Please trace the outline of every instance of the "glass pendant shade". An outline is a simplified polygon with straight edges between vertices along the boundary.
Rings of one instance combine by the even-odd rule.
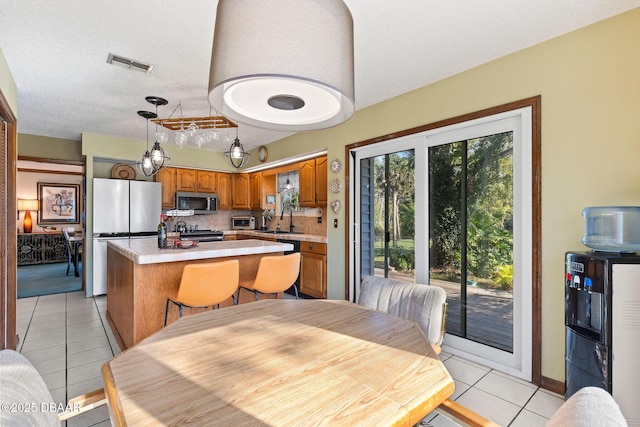
[[[288,131],[299,131],[325,128],[337,125],[349,119],[354,111],[353,20],[350,12],[342,0],[271,0],[219,0],[217,10],[209,85],[209,104],[224,116],[256,127]],[[240,31],[238,22],[251,22]]]
[[[152,157],[148,149],[141,158],[136,162],[136,166],[138,171],[146,176],[151,176],[155,174],[158,170],[153,165]]]
[[[159,145],[161,144],[157,141],[153,145],[150,155],[152,164],[155,169],[160,170],[164,165],[165,161],[169,159],[164,149]]]
[[[224,157],[226,162],[231,166],[238,168],[242,167],[246,162],[250,156],[249,153],[245,152],[240,140],[236,137],[234,141],[230,146],[224,153]]]

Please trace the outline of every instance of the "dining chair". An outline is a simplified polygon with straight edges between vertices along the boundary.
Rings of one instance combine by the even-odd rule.
[[[239,279],[239,260],[230,260],[220,262],[193,264],[185,265],[178,288],[167,297],[164,323],[166,327],[170,303],[177,305],[179,309],[179,317],[182,317],[182,307],[193,308],[219,307],[221,302],[231,297],[235,305],[236,303],[234,295],[238,287]]]
[[[395,315],[416,322],[435,351],[439,354],[445,331],[447,305],[446,300],[446,292],[442,288],[435,286],[401,281],[372,276],[365,276],[360,285],[360,292],[358,298],[358,304]]]
[[[288,290],[293,284],[297,300],[298,296],[298,290],[295,284],[300,272],[300,252],[284,255],[263,256],[260,260],[255,278],[253,280],[240,282],[236,300],[239,301],[241,289],[245,289],[254,293],[257,302],[259,294],[274,294],[276,298],[278,293]]]
[[[67,228],[63,226],[62,230],[66,243],[68,263],[66,273],[66,275],[69,275],[70,268],[72,264],[76,265],[80,262],[83,250],[81,246],[78,247],[78,251],[77,253],[78,259],[76,259],[76,254],[75,247],[73,242],[71,242],[69,232]]]
[[[99,389],[87,394],[70,399],[64,407],[65,411],[57,412],[61,404],[55,402],[41,375],[23,354],[10,349],[2,349],[0,353],[0,401],[3,405],[0,414],[0,426],[61,426],[63,421],[81,414],[87,411],[106,404],[104,389]]]

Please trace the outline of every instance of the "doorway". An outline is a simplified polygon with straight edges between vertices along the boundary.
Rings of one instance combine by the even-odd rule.
[[[17,299],[60,293],[75,292],[83,289],[82,256],[78,255],[78,263],[74,263],[71,256],[75,253],[70,242],[63,233],[63,228],[67,229],[72,238],[82,237],[82,223],[81,214],[84,204],[83,196],[84,163],[76,161],[43,159],[19,156],[16,171],[16,191],[17,199],[26,202],[34,202],[31,211],[19,211],[17,219]],[[65,215],[54,215],[47,211],[47,218],[40,218],[47,208],[41,201],[59,194],[69,196],[67,206],[71,206],[73,210],[65,211]],[[26,227],[24,223],[28,213],[32,220],[31,227]],[[82,249],[81,241],[77,243],[79,253]],[[67,222],[61,222],[57,217]]]

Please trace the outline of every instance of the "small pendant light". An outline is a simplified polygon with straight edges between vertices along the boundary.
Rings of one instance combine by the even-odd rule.
[[[150,153],[150,157],[152,165],[156,172],[162,168],[167,160],[171,160],[170,159],[165,151],[161,146],[157,138],[158,133],[157,124],[156,122],[156,130],[155,134],[156,136],[156,140],[154,144]],[[169,102],[166,99],[154,96],[147,96],[145,99],[150,103],[156,106],[156,112],[153,118],[157,118],[157,111],[158,105],[165,105]],[[148,134],[148,128],[147,131]]]
[[[154,175],[158,171],[154,167],[148,145],[148,129],[149,119],[156,118],[158,114],[148,111],[138,111],[137,114],[142,117],[146,119],[147,123],[147,148],[145,152],[141,158],[136,162],[136,166],[139,172],[146,176],[150,176]]]
[[[231,166],[238,168],[242,167],[247,161],[250,155],[249,153],[245,152],[244,148],[240,142],[238,135],[238,128],[236,128],[236,137],[234,141],[224,153],[224,157],[226,162]]]

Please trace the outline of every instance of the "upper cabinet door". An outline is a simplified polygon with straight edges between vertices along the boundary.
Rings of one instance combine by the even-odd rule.
[[[259,171],[250,175],[250,209],[263,209],[262,203],[264,199],[263,195],[262,182],[262,175]]]
[[[223,210],[228,210],[232,208],[232,202],[231,179],[231,173],[218,173],[217,180],[218,209]]]
[[[197,192],[197,174],[196,170],[188,169],[177,169],[177,191],[184,191]]]
[[[176,168],[165,167],[158,171],[155,178],[156,182],[160,182],[162,185],[162,208],[176,208],[175,202],[176,182]]]
[[[197,184],[198,192],[203,192],[216,193],[216,173],[211,171],[206,171],[198,170],[197,173]]]
[[[316,206],[327,206],[327,163],[327,156],[323,156],[315,159],[316,163],[315,180]]]
[[[233,191],[233,209],[250,209],[250,182],[249,175],[241,173],[232,175]]]
[[[315,174],[315,159],[310,159],[299,164],[300,202],[300,207],[316,207]]]

